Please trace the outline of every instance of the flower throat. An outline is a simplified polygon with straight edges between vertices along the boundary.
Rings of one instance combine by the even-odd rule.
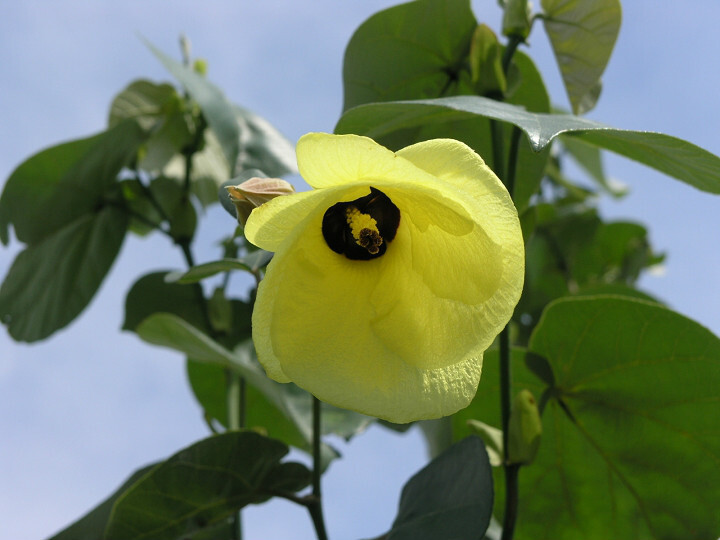
[[[388,243],[394,239],[400,222],[400,212],[388,196],[376,188],[370,187],[370,194],[352,201],[336,203],[325,212],[322,223],[322,232],[327,245],[335,252],[341,254],[352,260],[370,260],[381,256],[386,252]]]

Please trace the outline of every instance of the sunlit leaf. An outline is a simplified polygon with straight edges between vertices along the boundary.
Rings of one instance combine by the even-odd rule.
[[[365,103],[400,99],[441,96],[455,93],[470,49],[470,44],[476,23],[469,0],[422,0],[403,4],[378,12],[365,21],[354,33],[346,48],[343,69],[344,97],[344,110]],[[465,84],[469,84],[469,73],[465,72]]]
[[[609,59],[619,32],[621,19],[620,0],[541,0],[541,5],[544,11],[543,19],[573,110],[577,114],[585,113],[594,107],[600,92],[600,79]]]
[[[701,190],[720,194],[720,158],[701,148],[681,139],[660,133],[616,129],[578,116],[535,113],[528,112],[517,106],[477,96],[455,96],[446,98],[368,104],[359,106],[345,112],[336,126],[336,133],[354,133],[376,138],[386,136],[399,130],[417,127],[431,123],[440,123],[465,119],[475,115],[485,116],[516,125],[524,131],[534,149],[540,151],[554,138],[562,133],[582,139],[586,143],[614,152],[644,164],[687,183]]]
[[[720,400],[720,339],[696,323],[659,305],[622,298],[597,297],[559,300],[549,306],[531,338],[530,350],[548,359],[557,382],[543,416],[543,439],[536,463],[520,472],[520,501],[523,517],[518,523],[517,538],[597,539],[612,538],[702,539],[717,538],[720,533],[720,437],[720,417],[716,414]]]
[[[254,432],[230,432],[208,438],[182,450],[151,470],[119,496],[114,504],[104,537],[108,540],[147,539],[158,540],[182,538],[222,521],[246,505],[262,503],[270,498],[278,491],[293,493],[305,487],[310,481],[310,471],[299,463],[279,461],[288,453],[288,447],[279,441],[266,438]]]

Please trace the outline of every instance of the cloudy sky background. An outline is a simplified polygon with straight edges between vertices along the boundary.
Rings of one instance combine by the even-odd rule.
[[[6,2],[0,24],[2,122],[0,129],[0,185],[25,158],[45,147],[104,130],[111,98],[133,79],[172,80],[138,38],[140,34],[168,53],[178,58],[178,35],[183,31],[193,43],[193,54],[209,60],[209,76],[231,100],[267,118],[293,142],[308,131],[332,131],[342,105],[341,68],[344,47],[356,27],[375,11],[395,4],[388,0],[224,2],[93,2]],[[142,344],[134,335],[120,332],[125,293],[138,276],[156,269],[185,267],[179,252],[158,234],[146,239],[129,237],[115,266],[93,303],[74,324],[39,345],[16,344],[0,329],[0,539],[43,539],[75,520],[116,488],[129,473],[148,462],[164,458],[208,434],[185,380],[181,356]],[[717,33],[720,4],[712,0],[659,4],[650,0],[634,0],[625,4],[622,32],[604,79],[605,93],[589,117],[617,127],[661,131],[689,140],[718,155],[720,151],[717,55],[720,50]],[[720,200],[622,158],[607,155],[606,170],[633,190],[624,200],[603,202],[602,209],[607,218],[630,218],[648,224],[655,248],[669,253],[664,276],[647,276],[641,286],[720,335],[720,254]],[[424,445],[416,429],[401,437],[373,427],[347,445],[338,443],[344,455],[325,476],[326,520],[332,538],[376,537],[391,525],[402,484],[426,462]],[[305,510],[280,500],[245,511],[246,539],[310,539],[315,536]],[[567,103],[542,27],[538,24],[530,38],[529,54],[535,58],[557,105]],[[197,246],[207,246],[230,230],[229,217],[218,209],[205,218]],[[495,0],[472,2],[478,20],[497,28],[499,16]],[[4,276],[21,246],[0,249],[0,276]],[[195,255],[199,261],[213,260],[218,252],[205,247]]]

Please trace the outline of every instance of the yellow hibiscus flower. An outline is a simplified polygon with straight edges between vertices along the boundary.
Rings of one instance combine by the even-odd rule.
[[[258,289],[253,315],[253,337],[259,360],[272,380],[295,383],[328,403],[399,423],[446,416],[466,407],[475,395],[481,374],[483,353],[509,320],[521,293],[524,273],[524,248],[517,212],[505,187],[478,155],[462,142],[446,139],[421,142],[394,153],[366,137],[313,133],[303,136],[296,147],[300,174],[314,190],[276,198],[252,211],[244,232],[250,242],[275,254]]]

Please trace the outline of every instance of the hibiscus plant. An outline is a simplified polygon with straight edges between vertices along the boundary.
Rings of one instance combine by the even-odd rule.
[[[106,131],[49,148],[27,159],[9,177],[0,198],[0,239],[25,243],[0,287],[0,318],[15,341],[44,340],[82,314],[112,265],[127,234],[162,233],[182,251],[187,268],[141,276],[127,293],[123,328],[147,342],[183,353],[190,383],[212,434],[162,461],[138,470],[108,498],[53,539],[236,539],[242,537],[242,507],[280,497],[307,508],[318,539],[326,540],[320,478],[338,453],[323,437],[332,433],[349,439],[373,422],[399,432],[418,422],[429,441],[430,462],[405,484],[395,523],[378,538],[397,539],[636,539],[716,539],[720,534],[720,339],[635,286],[640,274],[663,260],[650,246],[646,229],[637,223],[603,221],[597,210],[598,195],[621,196],[600,167],[600,151],[619,153],[706,192],[720,193],[720,158],[692,144],[665,134],[612,128],[583,117],[600,97],[600,81],[620,29],[620,0],[542,0],[536,12],[527,0],[501,0],[504,16],[499,34],[475,19],[468,0],[416,0],[377,13],[360,25],[347,44],[343,67],[344,108],[332,133],[308,133],[294,147],[266,120],[232,103],[207,79],[204,62],[178,61],[147,44],[179,84],[134,81],[114,98]],[[554,109],[525,41],[544,28],[558,62],[572,113]],[[229,212],[217,260],[195,263],[195,230],[203,209],[219,202]],[[229,276],[248,276],[246,296],[230,294]],[[311,467],[284,459],[291,446],[309,454]],[[568,177],[568,163],[587,174],[594,188]],[[298,173],[311,188],[298,191],[283,178]]]

